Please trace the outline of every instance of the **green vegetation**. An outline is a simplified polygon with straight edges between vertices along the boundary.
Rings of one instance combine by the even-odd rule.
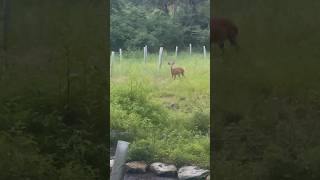
[[[112,50],[117,50],[120,48],[128,50],[136,50],[148,45],[150,51],[156,52],[160,46],[174,49],[175,46],[182,47],[188,47],[189,43],[192,43],[194,47],[201,47],[204,45],[209,48],[209,27],[210,11],[209,0],[192,0],[188,1],[168,0],[111,0],[111,16],[110,39]]]
[[[210,15],[209,0],[176,1],[148,0],[111,0],[111,25],[110,32],[111,50],[118,52],[119,47],[124,50],[124,57],[120,63],[118,55],[112,68],[111,89],[111,141],[113,149],[117,140],[125,140],[131,142],[129,160],[161,161],[169,163],[175,163],[179,166],[187,164],[195,164],[205,167],[209,167],[209,137],[208,133],[209,127],[209,94],[210,69],[209,56],[204,60],[202,53],[202,46],[209,47],[209,19]],[[186,71],[186,77],[174,81],[171,77],[168,60],[176,60],[176,65],[184,67]],[[159,72],[158,70],[158,53],[160,45],[165,48],[164,61]],[[146,45],[148,46],[148,63],[144,64],[142,48]],[[192,43],[194,55],[184,52],[189,47],[189,43]],[[176,46],[180,47],[178,59],[173,55]]]
[[[177,58],[171,54],[164,54],[164,59],[160,71],[158,71],[158,56],[154,54],[150,54],[145,65],[142,55],[139,58],[138,53],[142,54],[142,52],[129,53],[124,52],[123,60],[116,59],[112,70],[111,87],[111,141],[113,148],[117,140],[125,140],[131,142],[130,147],[129,160],[144,160],[149,162],[160,161],[170,163],[174,163],[179,166],[193,164],[208,168],[210,156],[209,124],[210,98],[210,66],[209,55],[205,60],[202,54],[195,53],[191,56],[187,53],[181,53]],[[185,78],[172,80],[170,72],[169,60],[174,60],[177,66],[185,68]]]
[[[319,169],[320,160],[319,156],[320,152],[319,144],[320,134],[319,127],[320,93],[319,74],[320,64],[319,60],[320,52],[317,48],[320,40],[319,23],[320,17],[318,13],[320,2],[316,1],[276,0],[226,0],[214,2],[213,11],[215,16],[224,16],[234,20],[239,27],[239,44],[241,49],[239,53],[227,47],[224,57],[219,54],[219,49],[215,48],[213,76],[214,80],[213,86],[215,107],[213,113],[214,155],[213,160],[214,168],[213,179],[262,180],[304,180],[320,179]]]
[[[65,1],[59,0],[55,1],[43,0],[15,1],[11,0],[10,7],[9,30],[6,34],[0,33],[1,40],[7,35],[7,43],[5,48],[2,40],[0,46],[0,161],[0,180],[71,180],[75,179],[82,180],[107,179],[108,146],[107,119],[106,113],[107,103],[105,90],[107,86],[105,70],[107,66],[105,53],[106,25],[105,3],[87,0],[73,1]],[[3,25],[1,17],[0,24]]]

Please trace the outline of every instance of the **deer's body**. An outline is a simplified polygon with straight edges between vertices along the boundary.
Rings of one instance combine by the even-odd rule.
[[[238,33],[238,29],[236,25],[231,21],[225,18],[223,18],[213,17],[213,19],[211,21],[211,42],[212,42],[218,45],[223,52],[224,48],[224,43],[227,39],[229,41],[231,45],[238,47],[237,40],[236,40]]]
[[[178,77],[180,77],[180,75],[184,76],[184,69],[180,67],[173,67],[175,63],[173,62],[169,63],[171,62],[168,62],[168,66],[169,64],[171,68],[171,74],[173,79],[175,80],[175,79],[178,74]]]

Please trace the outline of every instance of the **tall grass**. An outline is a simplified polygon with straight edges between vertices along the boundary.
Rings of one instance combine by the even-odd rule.
[[[209,128],[210,90],[210,58],[208,54],[205,60],[203,54],[195,53],[192,55],[186,52],[180,53],[176,58],[174,54],[165,53],[163,57],[163,63],[159,71],[158,68],[158,55],[154,54],[149,54],[145,64],[143,57],[139,56],[137,52],[131,52],[130,55],[125,55],[120,63],[116,57],[113,67],[113,72],[111,80],[111,129],[118,132],[123,132],[123,136],[119,133],[112,137],[113,142],[121,138],[126,139],[132,143],[131,147],[130,156],[130,160],[141,160],[152,161],[161,160],[167,162],[175,163],[179,165],[196,164],[205,167],[209,167],[209,139],[208,132]],[[170,73],[170,67],[167,61],[175,61],[177,66],[185,68],[185,77],[178,78],[173,80]]]

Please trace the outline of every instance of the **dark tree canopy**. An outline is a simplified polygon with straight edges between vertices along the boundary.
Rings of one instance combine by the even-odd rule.
[[[183,47],[187,47],[189,43],[192,43],[194,47],[199,47],[205,45],[209,45],[209,21],[210,17],[209,0],[192,0],[188,1],[170,0],[161,1],[159,0],[142,1],[134,0],[111,0],[111,32],[110,36],[112,49],[116,50],[120,48],[125,49],[141,49],[145,44],[149,46],[151,50],[158,49],[159,46],[163,46],[172,49],[176,46]]]

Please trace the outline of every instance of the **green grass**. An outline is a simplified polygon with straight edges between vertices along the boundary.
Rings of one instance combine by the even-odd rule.
[[[110,138],[114,144],[118,139],[124,139],[131,142],[129,160],[144,160],[152,162],[157,160],[174,163],[180,166],[191,164],[195,164],[204,167],[209,167],[209,138],[208,134],[209,126],[210,98],[210,65],[209,54],[205,60],[202,54],[194,54],[191,56],[187,53],[181,53],[176,57],[170,54],[164,54],[163,63],[159,71],[158,66],[158,56],[154,54],[149,55],[145,65],[143,58],[138,56],[136,52],[124,56],[120,63],[117,57],[113,64],[111,83],[111,129],[115,131],[127,133],[127,135],[116,135]],[[168,61],[175,60],[176,66],[185,68],[185,77],[174,80],[171,77]]]

